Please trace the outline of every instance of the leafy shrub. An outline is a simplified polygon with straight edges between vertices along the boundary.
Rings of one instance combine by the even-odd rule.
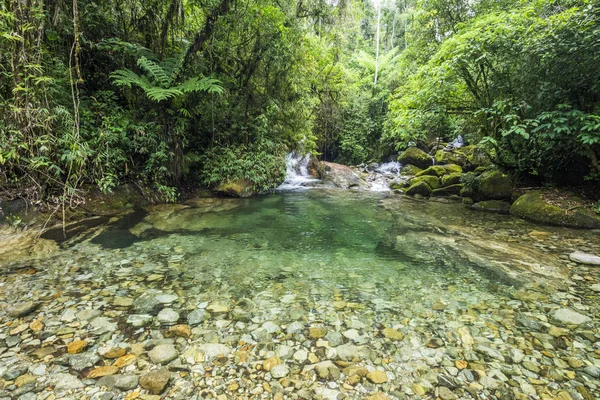
[[[286,170],[285,163],[285,149],[281,146],[266,138],[261,138],[254,143],[226,146],[215,146],[206,151],[200,158],[201,169],[200,178],[202,182],[210,187],[214,187],[229,181],[240,180],[247,180],[251,182],[253,191],[262,192],[271,190],[283,182]]]

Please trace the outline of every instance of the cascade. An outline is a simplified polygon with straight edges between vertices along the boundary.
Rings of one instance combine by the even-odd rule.
[[[299,190],[309,188],[316,182],[320,181],[319,180],[311,176],[308,171],[308,165],[310,161],[311,155],[309,154],[302,155],[295,152],[291,152],[286,157],[286,177],[284,182],[276,189],[280,191]]]

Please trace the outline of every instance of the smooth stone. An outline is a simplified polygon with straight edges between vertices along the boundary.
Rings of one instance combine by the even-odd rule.
[[[22,302],[7,307],[6,311],[9,316],[17,318],[22,317],[34,311],[39,307],[41,303],[37,302],[30,301],[26,302]]]
[[[366,375],[366,378],[371,382],[377,384],[379,384],[387,382],[388,380],[387,374],[383,371],[379,370],[375,370],[370,372]]]
[[[133,304],[133,308],[137,313],[142,314],[148,314],[155,315],[161,305],[161,304],[156,297],[160,292],[154,290],[146,292],[134,300]]]
[[[116,322],[112,322],[109,318],[105,317],[97,317],[90,321],[90,326],[93,333],[99,335],[116,330],[117,325]]]
[[[61,321],[69,323],[73,321],[77,318],[76,315],[76,311],[73,309],[66,309],[61,315]]]
[[[20,376],[25,374],[28,370],[28,365],[24,364],[18,364],[8,369],[2,374],[2,378],[5,380],[10,381],[14,380]]]
[[[192,311],[192,312],[188,314],[188,321],[189,325],[194,326],[198,325],[204,321],[205,319],[206,311],[203,309],[197,309]]]
[[[289,334],[296,334],[302,332],[304,329],[304,324],[300,322],[296,321],[294,322],[293,322],[287,327],[286,332]]]
[[[88,321],[93,319],[102,315],[102,311],[94,309],[86,309],[88,310],[83,310],[77,313],[76,316],[79,320],[84,321]]]
[[[396,341],[401,341],[404,339],[405,335],[401,332],[391,328],[385,328],[382,332],[385,337],[391,340]]]
[[[300,349],[301,350],[297,350],[293,355],[293,359],[298,362],[301,363],[305,362],[308,358],[308,353],[306,350]]]
[[[114,299],[113,304],[118,307],[128,307],[132,306],[134,300],[133,299],[128,297],[124,297],[116,296]]]
[[[170,344],[159,344],[152,349],[148,354],[151,360],[155,364],[166,364],[170,362],[178,357],[178,353],[174,346]]]
[[[123,375],[121,376],[116,376],[114,382],[114,387],[119,389],[125,391],[131,390],[137,387],[139,383],[139,377],[136,375]]]
[[[110,392],[98,392],[94,394],[93,394],[90,400],[113,400],[114,398],[114,394]]]
[[[172,324],[176,323],[179,319],[180,317],[179,313],[174,310],[170,308],[165,308],[158,313],[157,318],[158,322],[164,324]]]
[[[207,359],[212,359],[222,355],[227,356],[233,351],[225,345],[217,343],[206,343],[198,346],[198,350],[202,351]]]
[[[579,325],[591,321],[591,319],[584,315],[567,308],[563,308],[555,310],[551,313],[552,318],[566,325]]]
[[[595,378],[599,378],[600,376],[600,370],[598,367],[591,365],[583,368],[583,372]]]
[[[271,321],[268,321],[264,323],[263,322],[262,326],[268,333],[272,334],[277,332],[281,330],[280,326]]]
[[[329,331],[325,337],[324,339],[327,340],[332,347],[336,347],[343,344],[344,341],[342,335],[338,332],[333,331]]]
[[[270,371],[271,376],[276,379],[278,379],[283,378],[289,374],[289,368],[284,364],[281,364],[274,366]]]
[[[146,314],[130,314],[127,319],[127,323],[130,324],[135,327],[141,327],[146,326],[152,322],[153,318],[153,316]]]
[[[84,386],[82,382],[74,376],[70,374],[66,373],[59,373],[54,375],[51,379],[54,384],[54,390],[59,393],[61,392],[78,389]]]
[[[140,386],[148,391],[154,395],[157,395],[164,391],[169,381],[171,376],[169,372],[166,368],[162,368],[162,369],[150,372],[142,376],[139,382]]]
[[[498,350],[485,346],[481,345],[477,345],[474,350],[489,357],[498,360],[502,362],[506,361],[505,360],[504,356]]]
[[[79,354],[69,355],[68,359],[68,363],[71,367],[73,369],[77,371],[81,371],[86,368],[93,367],[99,360],[100,362],[100,357],[95,354],[89,353],[83,353]]]
[[[596,292],[600,292],[600,284],[594,284],[590,286],[590,289]]]
[[[342,345],[335,348],[338,358],[344,361],[351,361],[356,358],[360,358],[360,354],[361,348],[357,346],[346,344],[347,345]]]
[[[175,295],[162,293],[155,296],[156,300],[163,304],[170,304],[177,300],[179,298]]]
[[[572,261],[577,262],[582,264],[600,266],[600,256],[595,255],[579,251],[575,251],[569,255],[569,259]]]

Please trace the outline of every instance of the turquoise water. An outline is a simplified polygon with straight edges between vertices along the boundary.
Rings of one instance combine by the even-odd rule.
[[[356,345],[369,355],[358,364],[387,371],[389,383],[375,387],[367,381],[345,389],[351,399],[380,390],[399,398],[414,398],[413,383],[434,380],[429,374],[451,374],[466,386],[476,376],[454,368],[455,360],[477,361],[498,381],[511,370],[515,393],[530,393],[531,377],[540,390],[572,390],[583,382],[593,394],[599,389],[585,374],[572,385],[567,361],[558,363],[542,353],[539,342],[563,361],[575,356],[590,365],[595,362],[593,341],[584,333],[597,328],[600,303],[588,286],[600,279],[598,270],[568,264],[567,255],[576,248],[599,253],[600,241],[596,232],[538,226],[509,216],[470,211],[462,206],[368,192],[309,190],[246,199],[212,198],[189,199],[182,204],[152,206],[109,221],[97,221],[67,240],[59,240],[53,252],[38,252],[36,256],[0,261],[4,273],[0,288],[0,301],[8,304],[29,299],[43,300],[36,318],[43,318],[48,330],[62,328],[65,310],[100,310],[102,317],[116,323],[116,331],[99,336],[84,323],[73,322],[58,335],[68,342],[76,337],[94,337],[94,348],[121,342],[130,344],[162,336],[171,323],[191,324],[192,336],[186,341],[176,341],[179,355],[191,350],[196,343],[223,343],[236,351],[245,343],[270,342],[249,352],[250,362],[259,362],[286,348],[316,353],[315,359],[336,361],[335,341]],[[593,317],[590,323],[573,332],[577,346],[558,344],[546,333],[553,309],[566,306]],[[177,311],[177,321],[159,322],[156,310],[138,309],[140,298],[160,293],[172,296],[167,306]],[[204,380],[202,373],[177,377],[225,394],[225,384],[239,374],[232,355],[221,371],[223,386]],[[292,375],[313,389],[341,390],[342,381],[327,387],[300,373],[307,362],[288,358],[285,362]],[[511,270],[535,263],[564,272],[558,280],[521,272],[511,276]],[[512,348],[525,351],[529,360],[544,368],[544,374],[534,376],[507,356]],[[317,326],[339,334],[329,345],[308,340],[308,328]],[[500,350],[505,356],[507,366],[474,351],[469,340]],[[402,342],[391,342],[380,333],[390,326],[406,336]],[[152,314],[144,327],[132,326],[131,314]],[[114,305],[121,298],[131,299],[134,305]],[[49,231],[46,246],[61,235]],[[293,334],[285,332],[296,323],[302,328]],[[26,334],[22,342],[28,344],[36,337]],[[459,399],[472,397],[459,389]],[[264,323],[276,327],[267,333]]]

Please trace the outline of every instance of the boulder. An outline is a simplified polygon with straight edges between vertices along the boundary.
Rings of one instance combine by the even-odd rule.
[[[407,165],[403,165],[400,171],[401,174],[404,175],[409,176],[413,176],[422,171],[422,169],[413,165],[409,164],[405,164]]]
[[[513,204],[510,209],[510,214],[533,221],[552,225],[576,228],[596,229],[600,229],[600,218],[592,215],[586,214],[578,210],[570,210],[548,203],[543,199],[540,191],[531,191],[518,198]]]
[[[422,169],[426,168],[433,165],[433,160],[428,154],[421,150],[415,147],[411,147],[398,156],[398,162],[402,164],[410,164]]]
[[[455,262],[463,266],[470,264],[474,266],[491,272],[504,282],[520,287],[531,282],[548,285],[549,287],[565,289],[569,274],[569,270],[565,263],[553,255],[537,249],[515,243],[509,243],[499,240],[481,239],[478,234],[457,226],[462,231],[454,231],[452,235],[421,231],[413,231],[405,232],[401,235],[392,235],[388,238],[390,246],[407,258],[419,263],[433,263],[443,260],[451,265]]]
[[[255,194],[252,183],[246,179],[239,179],[237,180],[229,181],[221,184],[213,190],[218,194],[235,197],[250,197]]]
[[[511,206],[510,202],[498,200],[488,200],[486,201],[479,202],[470,206],[470,208],[475,210],[482,211],[486,211],[498,213],[503,214],[509,214]]]
[[[490,170],[483,173],[475,179],[475,185],[471,196],[475,201],[492,200],[499,200],[510,199],[511,197],[513,186],[509,177],[505,174],[498,170]]]
[[[417,178],[419,176],[428,175],[433,176],[440,177],[446,174],[447,172],[445,168],[444,167],[435,165],[435,166],[428,167],[428,168],[416,174]]]
[[[419,177],[413,178],[410,182],[411,186],[416,184],[420,182],[425,182],[432,189],[438,189],[440,186],[440,182],[438,177],[429,175],[424,175]]]
[[[317,167],[319,178],[326,184],[331,184],[335,187],[345,189],[352,188],[365,189],[369,186],[365,180],[360,177],[356,172],[349,167],[341,164],[322,161],[320,161]]]
[[[486,167],[491,165],[492,161],[485,151],[484,151],[479,147],[472,145],[470,146],[465,146],[459,149],[460,152],[466,156],[469,164],[473,167],[477,167],[481,166]]]
[[[461,181],[462,173],[458,172],[454,172],[443,176],[442,179],[442,187],[459,184]]]
[[[448,165],[444,165],[440,166],[443,167],[446,171],[447,174],[458,173],[462,173],[463,171],[462,167],[458,165],[454,164],[446,164]]]
[[[450,152],[442,150],[436,151],[435,158],[436,164],[441,165],[447,164],[451,164],[458,165],[463,168],[468,169],[470,166],[466,156],[457,150]]]
[[[431,194],[432,190],[431,188],[425,181],[421,180],[413,184],[406,190],[406,194],[410,196],[420,195],[426,197],[427,197]]]
[[[455,185],[451,185],[436,189],[431,192],[431,196],[434,197],[442,197],[446,196],[459,195],[462,189],[463,189],[463,185],[461,184],[453,184]]]

